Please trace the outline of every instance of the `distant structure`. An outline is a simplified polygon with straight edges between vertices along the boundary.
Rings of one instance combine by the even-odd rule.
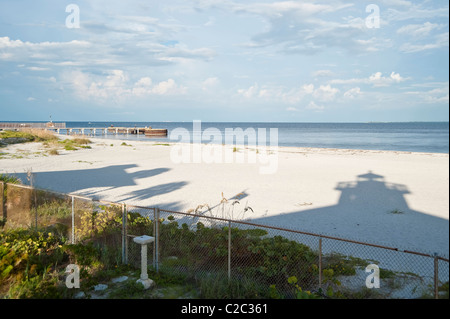
[[[66,127],[66,123],[53,123],[52,121],[45,123],[22,123],[4,122],[0,122],[0,130],[8,129],[11,130],[16,130],[26,128],[37,128],[44,129],[48,128],[61,129],[65,129]]]
[[[66,128],[66,123],[53,123],[50,116],[50,122],[44,123],[24,123],[0,122],[0,130],[18,130],[28,128],[34,128],[50,130],[57,132],[59,134],[67,134],[65,135],[78,134],[96,136],[97,132],[99,132],[103,135],[114,134],[131,134],[144,135],[148,137],[165,137],[169,134],[167,129],[154,129],[149,126],[141,128],[133,127],[134,128],[126,127],[115,127],[111,125],[111,127],[80,127]]]

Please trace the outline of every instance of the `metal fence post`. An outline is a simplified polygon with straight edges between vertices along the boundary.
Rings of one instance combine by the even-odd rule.
[[[155,237],[155,241],[153,243],[153,268],[156,269],[156,219],[156,208],[153,208],[153,236]]]
[[[228,224],[228,280],[232,279],[231,278],[231,222],[229,219]]]
[[[71,243],[74,244],[75,244],[75,218],[74,213],[75,215],[74,202],[74,196],[71,196],[72,202],[72,238]]]
[[[0,209],[2,214],[0,216],[1,218],[4,223],[6,218],[4,208],[5,201],[4,196],[4,182],[2,181],[0,181],[0,188],[1,196],[0,205]]]
[[[154,222],[155,228],[155,232],[154,251],[154,257],[155,255],[154,262],[156,272],[159,272],[159,241],[160,229],[159,225],[160,215],[160,211],[158,207],[157,206],[154,210],[154,214],[155,224]]]
[[[32,191],[34,200],[34,204],[35,222],[35,228],[37,231],[38,227],[38,217],[37,200],[37,189],[33,187],[33,183],[31,182],[32,183],[31,188],[32,186]]]
[[[439,286],[438,263],[439,262],[437,253],[435,253],[434,256],[434,291],[435,299],[439,299],[439,289],[438,291]]]
[[[323,237],[319,236],[319,264],[318,268],[319,274],[319,289],[322,288],[322,238]]]
[[[128,263],[128,259],[127,238],[127,215],[126,206],[123,202],[122,207],[122,262],[123,264],[127,264]]]

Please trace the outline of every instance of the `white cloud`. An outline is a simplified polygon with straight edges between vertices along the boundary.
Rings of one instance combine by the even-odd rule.
[[[345,15],[355,11],[354,4],[337,1],[325,4],[314,1],[279,1],[281,2],[266,3],[258,2],[246,5],[238,5],[229,1],[227,6],[229,10],[254,14],[265,20],[268,26],[264,31],[253,36],[250,42],[245,43],[245,46],[253,48],[274,47],[280,52],[291,54],[301,54],[312,55],[330,48],[339,48],[351,53],[360,53],[377,51],[392,45],[391,41],[381,36],[371,38],[369,46],[367,42],[368,34],[363,17],[349,17]],[[367,14],[362,11],[362,15]]]
[[[396,6],[407,7],[411,7],[412,5],[413,4],[409,1],[403,0],[382,0],[381,2],[386,5],[391,6],[389,7]]]
[[[445,32],[437,35],[434,37],[434,41],[430,43],[421,43],[417,44],[407,43],[403,44],[400,48],[401,51],[407,53],[412,53],[429,50],[444,48],[449,46],[449,32]]]
[[[178,86],[175,81],[176,80],[170,79],[166,80],[168,81],[163,81],[159,83],[152,88],[151,93],[159,95],[173,95],[184,94],[187,92],[187,88]]]
[[[289,104],[296,104],[302,101],[305,97],[310,96],[320,101],[325,102],[334,100],[340,89],[335,88],[330,85],[321,85],[317,88],[315,88],[314,84],[305,84],[299,87],[293,88],[288,88],[276,86],[265,86],[261,87],[256,83],[247,89],[239,89],[237,93],[248,99],[252,98],[259,99],[272,100],[278,102],[283,102]]]
[[[143,95],[150,94],[152,89],[151,87],[152,83],[152,79],[148,77],[144,77],[140,79],[134,84],[134,86],[131,91],[133,95],[139,96]]]
[[[88,28],[85,32],[90,32],[89,41],[82,41],[76,40],[65,42],[50,41],[40,42],[32,42],[12,39],[8,37],[0,37],[0,61],[15,61],[34,65],[32,70],[37,71],[50,66],[56,66],[61,68],[74,67],[83,67],[96,68],[102,71],[111,68],[124,69],[129,66],[149,67],[153,66],[168,65],[189,60],[204,61],[209,62],[218,54],[212,49],[207,47],[191,48],[185,44],[181,44],[176,41],[172,44],[165,45],[162,39],[145,36],[137,39],[136,35],[143,32],[133,31],[118,34],[100,33]]]
[[[321,105],[317,105],[314,101],[311,101],[306,107],[306,109],[315,110],[313,111],[320,112],[322,111],[326,108],[325,107]]]
[[[152,79],[148,77],[144,77],[140,79],[138,79],[140,80],[135,83],[135,86],[139,87],[141,86],[145,87],[146,86],[150,86],[152,83]]]
[[[117,102],[132,97],[140,97],[154,95],[177,95],[187,93],[187,88],[178,85],[173,78],[154,84],[151,78],[147,77],[143,77],[131,85],[128,75],[123,70],[110,70],[106,76],[95,76],[79,71],[74,71],[64,74],[63,78],[65,83],[69,85],[77,97],[84,99],[93,99],[101,101],[113,100]]]
[[[303,91],[307,94],[312,94],[314,91],[314,85],[312,84],[306,84],[302,86],[302,91]]]
[[[364,84],[370,84],[375,87],[386,86],[393,84],[402,82],[410,79],[402,77],[399,73],[391,72],[390,76],[383,76],[381,72],[377,72],[366,78],[362,78],[340,79],[335,79],[330,81],[330,83],[335,84],[355,84],[359,83]]]
[[[0,55],[0,59],[9,60],[29,62],[33,60],[50,59],[59,58],[63,56],[71,56],[75,52],[87,52],[86,50],[92,46],[88,41],[83,41],[75,40],[67,42],[48,42],[50,41],[36,43],[28,42],[24,42],[20,40],[13,40],[8,37],[0,37],[0,50],[2,51],[2,55]]]
[[[347,98],[351,99],[355,98],[361,94],[361,91],[359,87],[355,87],[350,89],[344,93],[344,97]]]
[[[49,70],[49,68],[37,67],[27,67],[28,70],[35,71],[45,71]]]
[[[246,98],[251,98],[258,95],[259,93],[259,88],[258,84],[255,83],[255,84],[247,89],[238,89],[238,93]]]
[[[334,73],[330,70],[319,70],[312,72],[312,76],[315,77],[330,77],[334,75]]]
[[[319,88],[314,91],[313,96],[320,101],[330,101],[334,99],[336,95],[339,91],[339,89],[331,87],[330,85],[321,85]]]
[[[206,91],[210,90],[216,86],[218,85],[219,81],[220,80],[216,77],[211,77],[209,78],[208,78],[202,82],[202,90]]]
[[[269,17],[278,18],[284,15],[289,14],[293,14],[299,17],[306,17],[323,12],[327,12],[336,11],[336,7],[331,5],[319,4],[311,2],[285,1],[278,1],[280,2],[268,3],[238,4],[235,4],[233,9],[238,12],[242,11],[261,15]]]
[[[432,30],[444,27],[442,25],[428,22],[426,22],[422,24],[411,24],[403,26],[397,30],[397,33],[400,34],[415,37],[424,37],[429,35]]]
[[[428,104],[441,103],[446,104],[448,107],[449,101],[449,90],[448,81],[446,84],[442,84],[438,83],[439,87],[434,88],[430,90],[424,91],[412,91],[406,92],[406,94],[415,96],[416,98],[417,99],[424,103]]]
[[[403,1],[396,1],[399,2],[404,2],[406,5],[398,9],[391,5],[391,0],[384,0],[386,3],[386,8],[383,12],[383,19],[389,23],[396,23],[409,20],[414,21],[426,19],[435,19],[441,17],[448,19],[449,10],[448,6],[448,2],[443,1],[439,2],[425,0],[420,3],[414,3]],[[435,4],[441,4],[440,8]]]

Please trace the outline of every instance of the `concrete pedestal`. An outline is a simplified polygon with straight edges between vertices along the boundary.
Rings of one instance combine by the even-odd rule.
[[[147,244],[153,242],[155,238],[150,236],[144,235],[142,236],[136,237],[132,240],[141,246],[141,272],[140,279],[136,280],[144,286],[144,290],[149,288],[154,284],[153,280],[152,280],[148,278],[147,269]]]

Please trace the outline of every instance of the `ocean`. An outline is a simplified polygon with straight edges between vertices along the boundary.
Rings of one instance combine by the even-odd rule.
[[[126,127],[130,128],[139,127],[147,127],[168,129],[168,137],[147,137],[143,135],[125,134],[114,135],[110,133],[106,136],[97,131],[95,137],[111,139],[142,140],[149,140],[163,143],[174,142],[179,142],[181,137],[174,133],[181,129],[190,136],[190,142],[215,143],[231,144],[225,137],[227,129],[237,132],[241,129],[246,133],[254,131],[257,136],[257,143],[260,144],[261,140],[259,132],[266,130],[266,140],[261,143],[269,146],[271,141],[270,131],[277,129],[277,145],[285,147],[300,147],[346,149],[377,150],[435,153],[449,153],[449,122],[379,122],[357,123],[293,123],[267,122],[263,123],[249,122],[202,122],[195,125],[194,122],[118,122],[114,121],[106,122],[66,122],[66,128],[91,128]],[[207,133],[214,131],[222,136],[221,140],[213,139]],[[246,138],[243,143],[249,145],[252,139]],[[239,142],[235,139],[230,142],[238,146]],[[29,122],[27,123],[46,123],[42,121]],[[66,130],[62,130],[60,134],[65,134]],[[59,124],[62,121],[54,121]]]
[[[269,142],[269,131],[276,128],[278,132],[278,146],[293,147],[303,147],[349,149],[376,150],[440,153],[449,153],[449,122],[427,122],[373,123],[283,123],[223,122],[201,122],[201,129],[194,129],[193,122],[66,122],[66,128],[94,127],[103,128],[112,126],[119,127],[142,127],[163,128],[168,130],[168,138],[152,138],[141,135],[116,135],[108,134],[107,138],[112,139],[143,140],[149,140],[161,142],[177,142],[180,138],[170,139],[171,132],[177,129],[182,128],[188,131],[194,141],[196,137],[204,143],[210,143],[212,139],[202,132],[209,128],[217,129],[225,136],[225,129],[254,129],[257,133],[259,128],[266,129],[267,135],[267,146]],[[97,131],[97,137],[103,137]],[[225,138],[221,143],[226,143]]]

